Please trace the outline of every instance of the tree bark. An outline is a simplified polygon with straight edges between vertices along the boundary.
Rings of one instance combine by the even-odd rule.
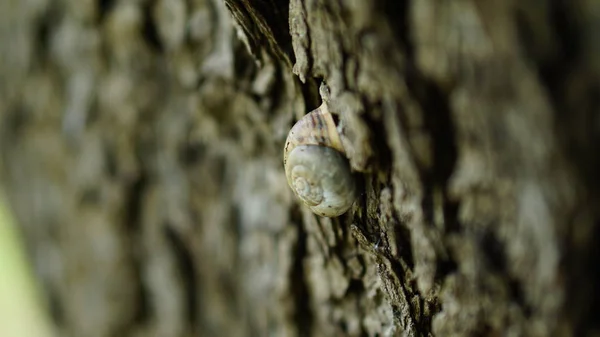
[[[48,297],[49,310],[62,336],[599,336],[600,282],[600,157],[595,145],[600,142],[600,3],[594,0],[484,1],[388,0],[366,1],[334,0],[172,0],[28,1],[8,0],[0,3],[0,149],[2,179],[28,244],[31,260]],[[360,187],[361,195],[347,214],[332,219],[315,216],[292,195],[283,172],[282,153],[288,130],[300,117],[324,101],[337,114],[347,155]]]

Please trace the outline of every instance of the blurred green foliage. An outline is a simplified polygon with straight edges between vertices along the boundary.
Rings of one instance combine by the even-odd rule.
[[[0,337],[46,337],[55,336],[35,278],[28,260],[26,256],[21,237],[14,220],[8,209],[6,200],[0,190]]]

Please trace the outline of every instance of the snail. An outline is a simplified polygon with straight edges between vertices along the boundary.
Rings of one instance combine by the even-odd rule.
[[[294,125],[288,135],[284,149],[284,166],[287,180],[294,193],[316,214],[327,217],[336,217],[346,212],[353,204],[357,196],[356,184],[337,129],[333,118],[325,102],[321,106],[307,114]]]

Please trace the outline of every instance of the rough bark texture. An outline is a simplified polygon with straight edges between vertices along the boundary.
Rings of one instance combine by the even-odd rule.
[[[28,241],[31,257],[48,295],[51,312],[63,336],[550,336],[600,335],[598,320],[600,272],[600,157],[595,146],[600,140],[600,2],[593,0],[482,1],[468,0],[138,0],[7,0],[0,2],[0,146],[4,184]],[[293,122],[326,99],[344,127],[342,138],[362,192],[350,213],[336,219],[318,218],[296,201],[286,183],[281,160],[284,140]]]

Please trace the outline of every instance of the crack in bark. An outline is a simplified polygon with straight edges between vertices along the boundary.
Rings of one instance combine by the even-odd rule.
[[[137,323],[147,322],[150,318],[150,311],[148,299],[148,292],[143,281],[143,258],[135,246],[136,241],[135,238],[140,234],[141,226],[140,215],[142,211],[142,202],[146,189],[147,179],[145,173],[140,173],[139,177],[131,186],[128,190],[128,195],[125,208],[127,211],[124,218],[124,226],[131,241],[129,255],[131,258],[134,277],[133,279],[136,283],[136,288],[138,292],[137,298],[138,302],[136,306],[136,312],[134,316],[134,322]]]
[[[292,49],[291,38],[288,27],[289,1],[285,0],[277,1],[269,0],[270,4],[264,4],[264,1],[255,1],[250,4],[247,0],[224,0],[226,6],[237,23],[243,30],[249,41],[251,52],[256,59],[263,60],[259,50],[265,46],[268,46],[271,53],[290,64],[295,63],[295,57]],[[256,8],[261,7],[260,11]]]
[[[109,12],[110,14],[110,12],[114,6],[116,1],[114,0],[97,0],[98,16],[98,23],[102,23],[106,17]]]
[[[196,286],[198,283],[196,269],[194,263],[194,257],[192,252],[187,247],[185,241],[168,224],[164,226],[164,231],[167,241],[170,245],[176,259],[175,261],[181,274],[182,281],[184,289],[184,298],[186,302],[187,320],[190,324],[193,327],[197,325],[198,307],[196,303],[196,299],[198,296]]]
[[[293,319],[296,323],[295,325],[298,329],[298,336],[312,336],[313,320],[312,312],[309,301],[310,298],[309,289],[304,278],[306,274],[304,268],[304,260],[307,256],[307,233],[302,230],[302,226],[298,225],[298,239],[296,244],[296,248],[294,252],[294,261],[290,276],[290,285],[295,305],[295,311],[293,315]],[[292,223],[302,224],[302,217],[297,208],[292,211]]]
[[[156,25],[153,20],[152,9],[156,1],[152,0],[147,2],[143,4],[143,24],[142,35],[150,47],[160,54],[160,53],[164,52],[164,47],[161,41]]]

